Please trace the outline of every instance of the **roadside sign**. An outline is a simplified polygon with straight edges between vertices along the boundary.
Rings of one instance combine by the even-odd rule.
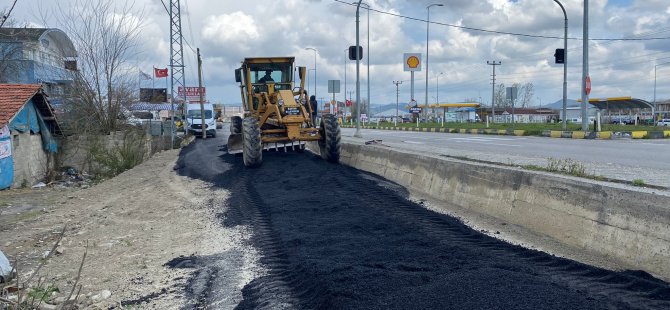
[[[513,101],[517,99],[518,89],[517,87],[507,87],[506,90],[506,99],[509,100]]]
[[[200,102],[200,95],[199,88],[197,87],[183,87],[179,86],[178,89],[178,98],[182,98],[186,97],[186,101],[194,103],[196,103]],[[202,86],[202,91],[204,100],[206,101],[206,88]]]
[[[585,83],[585,89],[586,95],[589,95],[591,90],[591,80],[589,76],[586,76]]]
[[[328,80],[328,93],[340,93],[340,80]]]
[[[360,119],[363,120],[367,120],[368,117],[367,116],[365,113],[363,113],[360,115]]]
[[[403,62],[404,67],[404,71],[421,71],[422,64],[421,57],[421,53],[404,53]]]
[[[410,113],[417,114],[421,113],[422,109],[423,108],[417,107],[411,107],[409,110]]]

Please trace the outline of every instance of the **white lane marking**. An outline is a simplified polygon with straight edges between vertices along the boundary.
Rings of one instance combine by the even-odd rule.
[[[486,141],[513,141],[524,140],[527,138],[510,138],[490,137],[451,137],[450,140],[468,140],[475,141],[479,140]]]
[[[404,143],[411,144],[424,144],[423,142],[407,141],[403,140],[402,142]]]
[[[453,142],[464,143],[469,143],[480,144],[491,145],[504,146],[517,147],[521,147],[522,145],[515,144],[495,143],[481,141],[471,140],[458,140]]]
[[[647,145],[662,146],[670,146],[670,144],[654,143],[636,143],[638,144]]]

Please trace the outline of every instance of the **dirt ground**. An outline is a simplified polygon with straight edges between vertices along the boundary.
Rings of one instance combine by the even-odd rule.
[[[179,150],[160,152],[144,163],[116,177],[86,189],[60,189],[52,188],[11,190],[0,192],[0,248],[13,263],[17,260],[20,277],[24,280],[34,271],[45,253],[51,249],[64,225],[68,227],[57,251],[39,273],[49,283],[55,284],[60,292],[50,297],[50,304],[62,303],[72,288],[83,255],[87,247],[87,255],[79,283],[82,287],[79,303],[83,307],[96,309],[121,308],[179,308],[191,303],[189,295],[184,293],[184,280],[193,271],[186,268],[169,268],[169,261],[186,257],[211,255],[225,251],[240,253],[244,263],[237,271],[235,286],[240,289],[263,271],[254,264],[258,256],[245,240],[249,234],[246,227],[224,228],[216,218],[229,194],[226,190],[210,188],[205,182],[179,176],[173,171]],[[233,304],[241,298],[241,294],[231,297]]]

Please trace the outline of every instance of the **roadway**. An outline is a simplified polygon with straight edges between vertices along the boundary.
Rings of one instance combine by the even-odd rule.
[[[428,209],[408,199],[409,194],[406,189],[350,167],[328,163],[308,152],[264,152],[262,166],[255,169],[244,168],[241,156],[227,154],[225,134],[213,139],[198,139],[181,150],[175,169],[180,176],[201,180],[213,189],[227,191],[225,202],[209,201],[210,207],[223,227],[245,233],[245,240],[223,235],[227,240],[222,248],[213,247],[214,255],[196,254],[167,263],[170,268],[185,268],[190,271],[184,277],[185,298],[193,302],[189,308],[282,309],[620,309],[667,309],[670,304],[670,290],[667,283],[637,271],[610,271],[497,240],[467,226],[460,220]],[[244,253],[237,252],[228,242],[238,242],[252,246],[259,256],[256,265],[250,265]],[[245,282],[236,288],[236,274],[245,274]],[[256,277],[248,270],[259,270]]]
[[[528,137],[440,133],[395,131],[362,129],[363,139],[352,137],[356,129],[342,128],[342,135],[345,141],[357,141],[382,140],[383,144],[391,147],[436,155],[445,155],[507,164],[547,166],[549,158],[574,160],[584,165],[587,173],[615,179],[630,181],[641,178],[646,184],[670,187],[670,139],[656,140],[634,140],[630,139],[612,140],[567,139],[563,138]]]

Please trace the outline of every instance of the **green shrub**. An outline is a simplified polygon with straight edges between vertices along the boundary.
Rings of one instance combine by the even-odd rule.
[[[641,187],[646,185],[647,184],[643,181],[645,180],[639,179],[633,179],[635,180],[631,180],[633,181],[631,182],[633,186],[637,186]]]

